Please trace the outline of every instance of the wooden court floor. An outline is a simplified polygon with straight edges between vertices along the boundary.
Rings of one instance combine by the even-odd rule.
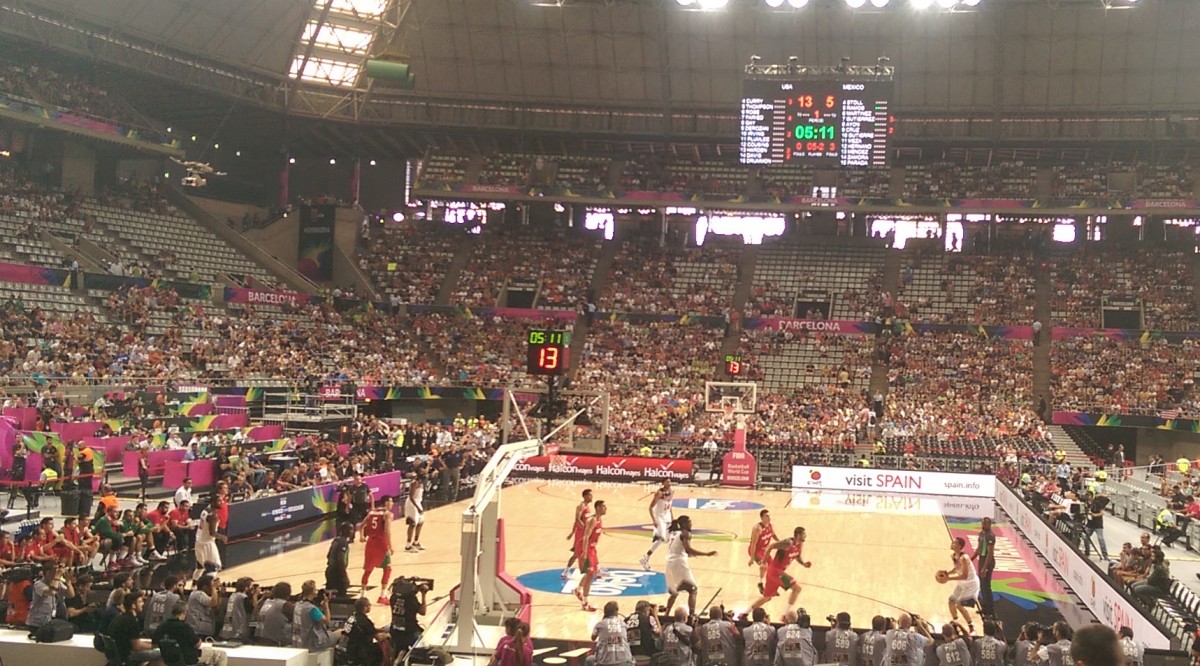
[[[938,624],[948,619],[945,599],[951,589],[932,580],[934,571],[950,567],[950,536],[942,516],[930,512],[880,511],[871,501],[853,510],[786,492],[676,486],[676,515],[692,516],[697,550],[718,550],[716,557],[692,558],[692,567],[701,589],[697,603],[702,605],[720,590],[715,602],[734,609],[746,609],[757,597],[757,569],[747,566],[747,539],[762,507],[770,509],[777,534],[789,535],[794,526],[805,526],[808,537],[803,556],[814,564],[808,570],[794,563],[789,570],[803,586],[798,603],[820,624],[827,615],[847,610],[856,626],[869,626],[871,616],[916,612]],[[587,640],[600,612],[584,612],[571,592],[575,583],[558,579],[568,556],[567,536],[581,489],[588,487],[607,504],[606,531],[599,544],[599,559],[619,583],[607,586],[609,594],[625,593],[617,599],[626,614],[639,598],[665,604],[666,594],[640,594],[619,584],[641,570],[638,560],[650,545],[648,506],[655,485],[623,485],[531,480],[501,491],[501,512],[506,524],[507,568],[512,576],[533,575],[543,584],[533,591],[532,636],[551,639]],[[429,511],[422,538],[424,553],[404,553],[405,526],[401,519],[392,524],[394,574],[435,578],[435,595],[446,594],[459,578],[461,513],[469,502],[465,501]],[[299,549],[226,570],[220,577],[228,581],[246,574],[265,584],[287,579],[295,587],[310,577],[322,585],[327,542]],[[361,576],[362,544],[355,543],[351,553],[350,580],[356,584]],[[765,607],[774,620],[785,610],[786,597],[778,597]],[[652,570],[662,572],[667,549],[661,546],[651,559]],[[372,616],[379,624],[388,620],[388,608],[377,605]],[[607,599],[593,593],[592,604],[600,608]],[[371,585],[379,585],[379,571],[372,576]],[[440,602],[428,612],[430,618],[444,602]]]

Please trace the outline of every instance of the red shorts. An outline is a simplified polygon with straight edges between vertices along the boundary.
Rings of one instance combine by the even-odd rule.
[[[588,548],[586,554],[580,554],[579,550],[576,551],[578,560],[579,571],[584,574],[596,574],[599,569],[599,563],[596,549],[594,548]]]
[[[777,572],[768,570],[765,579],[763,594],[767,597],[773,597],[778,595],[781,588],[784,590],[791,590],[795,584],[795,580],[790,576],[784,572]]]
[[[752,557],[755,563],[761,566],[765,565],[768,561],[769,549],[769,545],[755,551]]]
[[[579,533],[574,536],[573,543],[572,552],[578,557],[580,553],[584,550],[583,546],[582,535],[583,534]]]
[[[366,545],[366,549],[364,555],[364,569],[371,569],[378,568],[382,566],[390,566],[390,562],[387,550],[387,545],[381,542],[377,543],[371,539]]]

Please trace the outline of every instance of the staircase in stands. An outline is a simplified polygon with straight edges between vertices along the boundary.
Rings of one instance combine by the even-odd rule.
[[[1063,450],[1066,454],[1066,458],[1073,468],[1078,467],[1089,469],[1093,466],[1093,461],[1061,426],[1051,424],[1048,429],[1052,436],[1054,448]]]

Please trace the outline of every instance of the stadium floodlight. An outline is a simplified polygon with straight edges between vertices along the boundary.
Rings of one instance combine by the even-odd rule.
[[[294,164],[296,163],[296,159],[294,157],[290,157],[288,160],[289,165],[290,164]]]
[[[376,160],[373,159],[369,161],[369,165],[372,166],[376,166]]]
[[[859,9],[866,5],[867,0],[845,0],[847,5],[852,9]]]
[[[888,5],[890,0],[871,0],[872,6],[876,8],[881,9]]]
[[[809,0],[787,0],[789,6],[795,9],[800,9],[808,5]]]

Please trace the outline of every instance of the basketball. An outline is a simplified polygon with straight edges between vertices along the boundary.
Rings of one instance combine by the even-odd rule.
[[[949,577],[948,572],[939,570],[935,574],[935,580],[940,584],[944,584],[948,581]]]

